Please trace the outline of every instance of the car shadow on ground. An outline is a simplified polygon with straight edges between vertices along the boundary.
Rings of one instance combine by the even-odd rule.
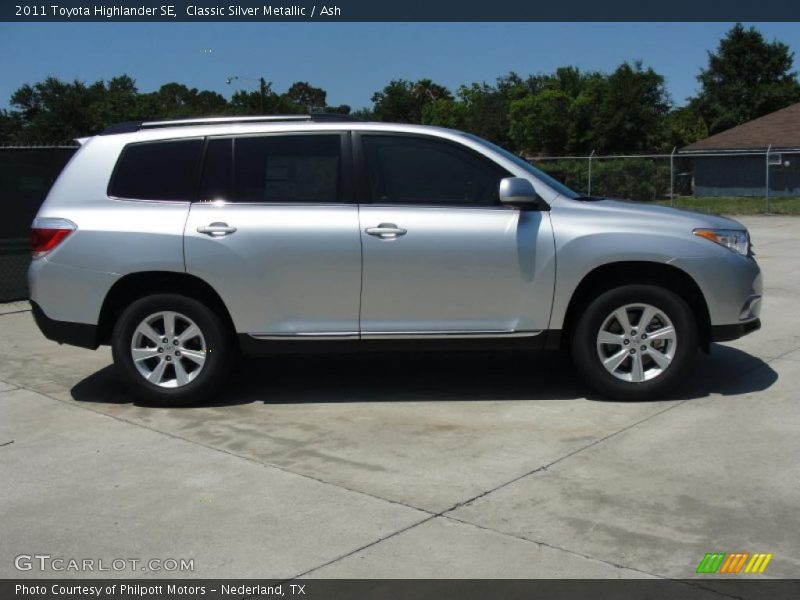
[[[256,359],[244,358],[212,406],[255,403],[278,404],[357,402],[560,400],[587,398],[591,400],[614,402],[596,395],[584,384],[564,353],[390,353],[335,355],[287,355]],[[712,395],[731,396],[763,391],[773,385],[779,376],[767,363],[736,348],[714,344],[710,355],[699,353],[695,372],[683,386],[664,400],[695,399]],[[108,366],[82,380],[71,389],[71,396],[78,402],[113,404],[140,403],[118,378],[113,366]]]

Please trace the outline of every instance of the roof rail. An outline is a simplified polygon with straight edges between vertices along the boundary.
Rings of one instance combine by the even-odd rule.
[[[274,122],[302,121],[319,122],[352,122],[362,120],[352,116],[336,113],[313,113],[310,114],[274,115],[252,116],[213,117],[205,117],[149,121],[132,121],[117,123],[106,128],[98,135],[109,135],[134,132],[144,129],[149,129],[186,126],[245,123]]]

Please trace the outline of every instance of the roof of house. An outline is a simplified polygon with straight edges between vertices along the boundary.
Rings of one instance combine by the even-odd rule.
[[[766,149],[771,145],[773,149],[795,149],[800,148],[800,102],[698,141],[683,148],[682,151],[723,150],[755,150]]]

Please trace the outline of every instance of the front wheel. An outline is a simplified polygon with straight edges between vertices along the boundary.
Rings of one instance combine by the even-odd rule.
[[[662,397],[690,375],[698,345],[697,322],[691,309],[681,297],[665,288],[649,285],[626,285],[605,292],[592,301],[578,321],[573,333],[571,349],[575,366],[593,388],[602,395],[612,399],[629,400],[647,400]]]
[[[126,308],[116,322],[112,336],[112,352],[115,364],[140,398],[150,403],[165,405],[186,405],[211,399],[226,379],[230,370],[234,353],[234,346],[225,324],[207,306],[196,300],[176,294],[156,294],[139,299]]]

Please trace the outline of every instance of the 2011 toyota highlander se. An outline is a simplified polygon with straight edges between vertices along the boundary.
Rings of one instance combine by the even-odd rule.
[[[172,405],[207,399],[221,388],[238,354],[386,348],[404,349],[479,348],[570,349],[576,367],[597,392],[617,400],[660,397],[688,375],[698,349],[757,330],[763,285],[746,229],[734,220],[661,207],[581,196],[504,149],[466,133],[434,127],[365,122],[329,115],[125,122],[86,140],[57,180],[33,223],[29,281],[33,313],[40,328],[49,339],[92,349],[110,343],[116,366],[143,399]]]

